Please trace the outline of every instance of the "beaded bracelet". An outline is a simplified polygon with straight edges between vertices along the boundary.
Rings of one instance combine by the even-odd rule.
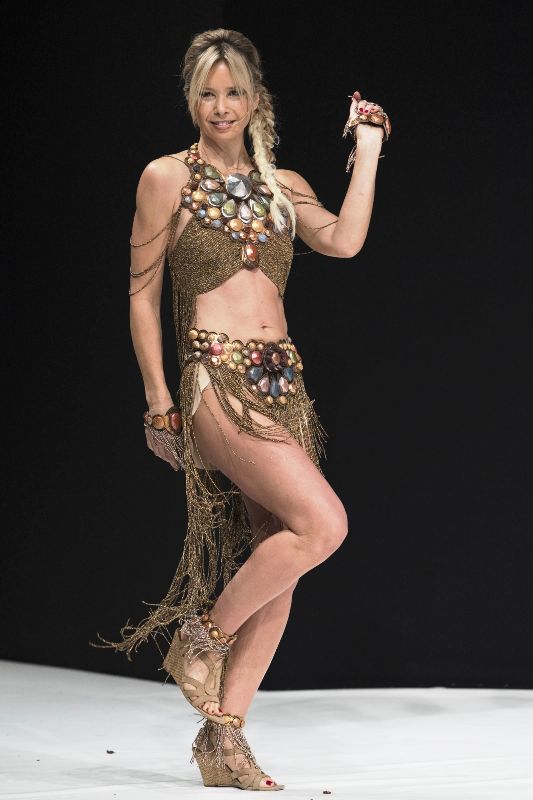
[[[388,141],[391,130],[390,118],[385,111],[381,110],[370,114],[358,113],[349,117],[344,127],[343,134],[343,138],[347,136],[351,130],[354,140],[354,145],[349,155],[345,172],[349,172],[355,160],[355,155],[357,146],[356,131],[357,124],[365,123],[377,127],[382,127],[384,132],[383,141]],[[350,95],[349,99],[354,99]]]
[[[180,411],[177,407],[173,405],[167,411],[164,415],[160,414],[150,415],[148,411],[144,412],[143,417],[144,423],[146,427],[151,427],[158,431],[165,429],[170,433],[178,436],[182,430],[182,419]]]

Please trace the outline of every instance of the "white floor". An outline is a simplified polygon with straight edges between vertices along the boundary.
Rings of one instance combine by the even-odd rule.
[[[365,800],[396,798],[419,800],[533,800],[533,691],[435,688],[425,689],[383,689],[259,692],[248,715],[246,735],[262,768],[287,787],[276,797],[312,800],[326,797]],[[28,798],[144,800],[235,797],[235,788],[204,788],[196,763],[190,764],[190,745],[201,720],[183,698],[176,686],[76,671],[0,661],[1,710],[0,798]]]

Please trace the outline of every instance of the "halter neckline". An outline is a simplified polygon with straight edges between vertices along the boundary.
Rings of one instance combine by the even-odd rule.
[[[224,180],[225,180],[232,175],[238,174],[242,174],[249,176],[252,172],[256,172],[260,173],[256,160],[251,156],[249,156],[252,164],[251,168],[245,172],[242,172],[238,170],[229,172],[230,173],[225,174],[217,167],[213,164],[205,159],[201,159],[205,167],[210,167],[221,175]],[[195,142],[188,148],[187,153],[188,157],[191,158],[191,152],[195,147],[198,154],[198,142]],[[192,163],[188,166],[192,167]]]

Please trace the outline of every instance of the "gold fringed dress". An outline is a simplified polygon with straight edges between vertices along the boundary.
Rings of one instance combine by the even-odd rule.
[[[269,210],[270,193],[256,168],[246,175],[222,177],[215,168],[199,159],[196,144],[188,149],[189,182],[182,190],[181,204],[169,220],[167,241],[157,267],[167,258],[171,272],[173,309],[181,376],[178,394],[183,426],[183,466],[186,486],[187,526],[183,550],[168,592],[158,604],[148,604],[149,615],[135,626],[128,624],[121,630],[122,641],[106,643],[129,656],[144,641],[161,633],[169,641],[169,626],[190,611],[208,607],[214,601],[218,587],[223,588],[249,554],[252,534],[246,508],[239,488],[220,471],[203,462],[194,441],[193,417],[203,388],[210,382],[223,410],[233,424],[251,436],[278,442],[282,448],[287,437],[293,437],[303,447],[318,469],[327,436],[304,386],[302,357],[290,337],[273,342],[258,338],[245,342],[230,337],[230,332],[199,329],[196,324],[196,299],[199,294],[213,290],[243,268],[260,268],[283,298],[294,254],[290,234],[275,232]],[[185,208],[191,217],[176,242],[175,235],[180,215]],[[260,425],[248,412],[253,409],[269,417],[270,425]],[[238,413],[228,399],[230,394],[242,403],[242,414]]]

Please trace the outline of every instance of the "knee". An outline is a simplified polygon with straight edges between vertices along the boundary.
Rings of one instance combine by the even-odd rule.
[[[335,552],[343,543],[348,533],[348,520],[346,511],[342,503],[339,501],[332,507],[330,507],[325,515],[321,515],[319,520],[315,525],[315,531],[313,537],[313,550],[320,560],[323,561]]]

